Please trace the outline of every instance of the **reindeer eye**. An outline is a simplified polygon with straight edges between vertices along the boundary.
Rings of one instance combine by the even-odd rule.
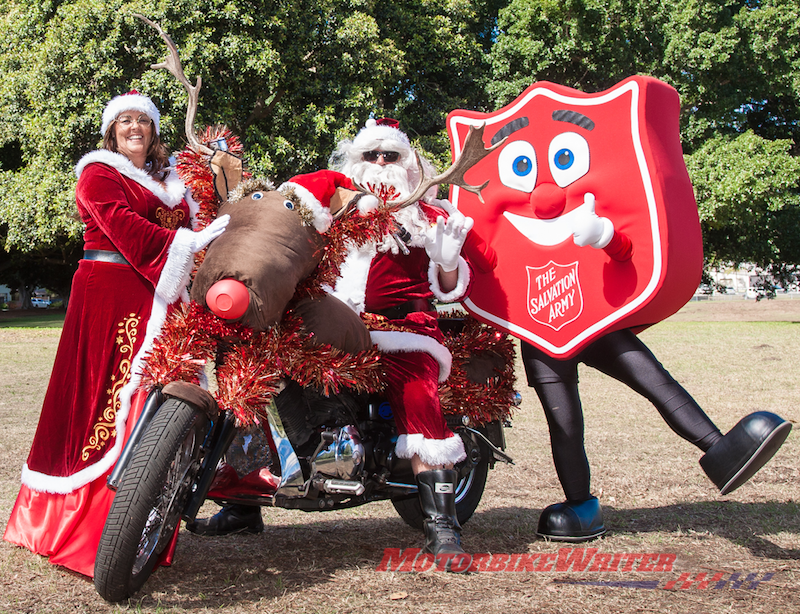
[[[294,210],[295,206],[293,202],[290,200],[285,200],[284,202],[284,206],[289,210]]]
[[[264,195],[263,194],[262,192],[256,192],[252,194],[251,195],[251,199],[254,200],[258,200],[262,199]]]

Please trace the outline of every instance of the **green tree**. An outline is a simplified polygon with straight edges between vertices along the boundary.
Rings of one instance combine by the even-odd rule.
[[[489,65],[487,59],[499,2],[471,0],[285,0],[228,2],[221,0],[88,0],[28,2],[0,0],[0,185],[4,195],[0,205],[0,238],[7,253],[75,253],[62,247],[80,244],[81,225],[73,214],[74,163],[99,144],[99,118],[108,99],[133,87],[152,97],[162,112],[162,137],[176,149],[182,148],[186,93],[170,74],[149,68],[163,58],[167,49],[155,31],[132,15],[137,11],[160,23],[177,44],[188,79],[203,78],[196,126],[225,123],[242,137],[251,171],[278,181],[325,165],[337,140],[354,134],[371,113],[396,117],[415,140],[435,158],[448,159],[449,148],[444,131],[444,116],[453,108],[484,104]]]
[[[768,141],[749,131],[737,136],[722,135],[709,139],[691,155],[686,157],[687,167],[694,182],[703,233],[705,256],[711,264],[752,262],[764,269],[782,270],[782,266],[799,264],[797,256],[800,252],[800,159],[789,154],[793,143],[787,140]]]

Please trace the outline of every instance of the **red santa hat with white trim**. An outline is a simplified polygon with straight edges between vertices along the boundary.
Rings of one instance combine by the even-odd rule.
[[[389,118],[370,118],[352,141],[352,147],[354,151],[363,152],[372,150],[393,151],[400,153],[402,157],[408,157],[412,150],[408,136],[399,129],[399,121]]]
[[[133,89],[129,92],[115,97],[109,102],[104,110],[102,117],[102,122],[100,134],[104,137],[108,128],[114,119],[121,113],[125,111],[137,111],[145,114],[153,121],[156,134],[160,134],[160,112],[150,98]]]
[[[323,233],[329,229],[333,220],[330,210],[330,201],[339,186],[353,189],[345,176],[339,173],[328,170],[321,170],[310,173],[296,176],[278,187],[278,191],[286,197],[304,207],[310,212],[313,224],[318,232]]]

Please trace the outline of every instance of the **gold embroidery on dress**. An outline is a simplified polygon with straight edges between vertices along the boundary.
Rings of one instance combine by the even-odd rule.
[[[82,449],[81,456],[82,460],[87,461],[92,451],[99,451],[111,437],[116,437],[116,417],[120,404],[120,391],[130,380],[133,351],[136,340],[141,319],[137,314],[131,313],[119,323],[115,342],[122,357],[118,369],[118,373],[110,375],[111,387],[107,389],[108,399],[106,407],[98,421],[93,428],[93,434],[89,437],[88,444]]]
[[[156,217],[162,227],[172,230],[181,227],[183,222],[186,218],[186,214],[184,210],[179,208],[174,210],[158,207],[156,210]]]

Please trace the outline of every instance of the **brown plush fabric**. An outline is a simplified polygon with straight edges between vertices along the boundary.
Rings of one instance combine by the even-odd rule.
[[[370,349],[372,345],[368,330],[358,315],[342,301],[330,295],[323,295],[315,297],[302,299],[294,308],[294,312],[302,319],[305,330],[313,334],[312,339],[319,344],[328,344],[345,352],[354,353]]]
[[[323,239],[313,227],[303,225],[297,211],[285,207],[286,197],[275,191],[262,191],[253,193],[234,203],[226,202],[219,208],[218,215],[230,214],[231,218],[226,231],[210,245],[195,278],[191,293],[192,299],[205,306],[205,296],[209,288],[218,280],[232,278],[245,283],[250,293],[250,306],[241,321],[257,330],[264,330],[279,321],[299,282],[314,270],[322,256]],[[257,193],[261,198],[252,198]]]
[[[210,165],[215,178],[214,185],[216,194],[221,201],[227,200],[229,194],[238,184],[241,180],[243,175],[243,167],[241,159],[225,151],[218,150],[211,156]]]
[[[207,391],[194,384],[181,381],[175,381],[166,385],[163,390],[164,395],[177,398],[187,402],[196,407],[210,417],[213,418],[217,416],[219,412],[217,404],[213,396]]]

